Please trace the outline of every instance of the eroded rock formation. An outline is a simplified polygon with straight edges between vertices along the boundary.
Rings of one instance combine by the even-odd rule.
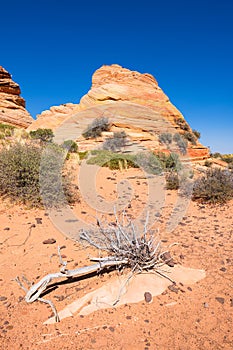
[[[134,139],[141,141],[147,146],[152,149],[158,149],[158,135],[164,132],[179,133],[184,133],[184,124],[192,134],[192,131],[185,121],[183,116],[175,106],[171,103],[166,95],[162,90],[153,76],[149,74],[142,74],[122,67],[115,64],[110,66],[103,66],[94,73],[92,79],[92,86],[88,93],[82,97],[79,104],[67,104],[56,107],[54,107],[38,116],[37,120],[30,125],[29,130],[33,130],[42,127],[48,127],[56,130],[57,137],[57,141],[61,141],[65,139],[79,139],[83,131],[92,120],[99,117],[104,116],[109,118],[113,124],[113,128],[120,128],[126,130],[128,134],[134,135]],[[196,145],[189,144],[189,154],[191,158],[200,159],[208,158],[209,152],[207,148],[202,146],[198,141]]]
[[[17,127],[26,128],[33,122],[33,118],[31,116],[25,108],[25,101],[20,95],[21,91],[19,85],[13,81],[10,74],[0,65],[0,122],[6,123]]]

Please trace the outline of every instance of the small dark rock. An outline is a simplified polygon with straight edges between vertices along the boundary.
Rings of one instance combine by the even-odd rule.
[[[0,296],[0,301],[4,301],[7,300],[7,297],[3,296]]]
[[[230,300],[230,306],[233,307],[233,298],[231,299]]]
[[[191,291],[192,291],[192,288],[191,287],[187,287],[188,290]]]
[[[149,303],[152,301],[152,294],[149,292],[145,292],[144,295],[145,300],[148,304]]]
[[[215,298],[219,303],[224,304],[225,300],[225,299],[221,297],[217,297]]]
[[[131,319],[133,317],[129,316],[126,316],[126,319]]]
[[[54,238],[50,238],[45,240],[44,239],[43,244],[52,244],[56,243],[56,240]]]
[[[173,265],[175,265],[172,257],[171,256],[170,252],[166,252],[162,254],[161,257],[162,259],[168,266],[173,267],[175,266]]]
[[[10,229],[10,227],[5,227],[4,230],[9,231]]]
[[[227,268],[223,267],[219,269],[221,270],[219,271],[225,272],[227,270],[225,269]]]
[[[115,328],[110,326],[109,329],[112,333],[113,332],[115,331]]]
[[[65,297],[64,295],[56,295],[54,296],[57,300],[58,301],[62,301],[66,298]]]
[[[173,292],[177,294],[179,290],[178,288],[173,285],[169,285],[171,286],[168,286],[168,289]]]
[[[42,224],[42,218],[35,218],[37,224]]]

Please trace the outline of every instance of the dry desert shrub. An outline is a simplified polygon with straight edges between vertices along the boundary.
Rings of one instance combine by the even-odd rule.
[[[224,170],[217,168],[209,169],[206,174],[196,180],[194,184],[193,191],[193,199],[198,200],[204,202],[213,203],[223,203],[233,198],[233,173],[228,170]]]
[[[14,202],[18,202],[32,206],[41,206],[44,198],[46,202],[46,205],[51,206],[62,204],[64,197],[63,190],[66,198],[70,203],[73,200],[74,196],[71,183],[67,175],[63,174],[64,157],[66,156],[66,151],[57,145],[51,144],[48,149],[39,145],[14,143],[8,148],[4,147],[0,152],[0,195],[5,198],[8,198]]]

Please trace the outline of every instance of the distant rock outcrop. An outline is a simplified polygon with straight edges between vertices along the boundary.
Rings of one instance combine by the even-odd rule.
[[[21,91],[19,85],[13,81],[10,74],[0,65],[0,122],[6,123],[17,127],[26,128],[33,122],[33,118],[31,116],[25,108],[25,101],[20,95]]]
[[[114,130],[121,128],[126,130],[128,134],[135,140],[142,141],[145,146],[153,150],[159,149],[158,134],[166,132],[173,132],[184,133],[187,129],[190,134],[192,131],[186,122],[183,116],[164,93],[153,76],[149,74],[143,74],[127,69],[115,64],[108,66],[103,66],[94,73],[92,79],[92,86],[88,93],[82,97],[79,104],[67,104],[56,107],[51,107],[49,111],[44,112],[30,125],[29,130],[33,130],[43,127],[48,127],[56,130],[57,140],[79,138],[82,132],[92,120],[98,117],[104,116],[109,118],[113,125]],[[209,157],[209,151],[197,141],[195,145],[189,143],[189,154],[191,158],[202,159]],[[91,146],[90,141],[85,144]]]

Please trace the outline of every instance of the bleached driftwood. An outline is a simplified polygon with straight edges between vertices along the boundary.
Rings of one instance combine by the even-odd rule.
[[[49,287],[50,282],[56,279],[69,279],[69,278],[85,276],[95,272],[102,271],[107,268],[114,267],[118,268],[123,267],[127,267],[131,268],[132,274],[141,272],[147,270],[152,270],[157,273],[174,282],[160,270],[161,266],[168,262],[164,260],[165,251],[161,252],[161,244],[156,234],[147,231],[147,227],[148,217],[146,221],[143,234],[139,234],[135,228],[132,222],[128,221],[126,225],[121,225],[116,215],[116,223],[112,225],[103,226],[99,220],[97,221],[98,231],[94,230],[88,232],[84,231],[80,234],[80,238],[99,250],[108,252],[110,256],[99,258],[92,258],[91,260],[97,263],[72,270],[66,269],[67,263],[62,260],[59,246],[58,249],[58,254],[62,267],[59,272],[48,274],[35,284],[29,286],[29,289],[25,288],[23,284],[17,276],[16,281],[26,293],[25,300],[28,304],[37,300],[49,304],[53,310],[56,321],[60,321],[55,307],[52,301],[41,298],[41,294]]]

